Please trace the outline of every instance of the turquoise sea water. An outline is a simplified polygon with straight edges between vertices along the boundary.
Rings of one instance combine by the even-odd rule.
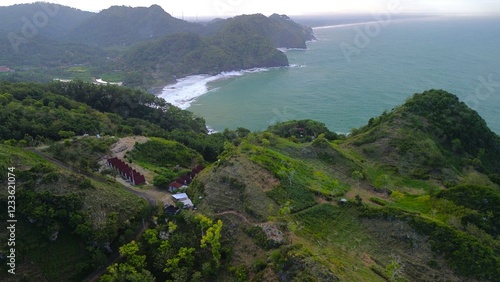
[[[315,29],[317,41],[308,43],[308,50],[290,50],[286,52],[292,67],[271,69],[264,71],[239,74],[208,82],[208,92],[190,102],[189,110],[206,119],[208,125],[216,130],[227,128],[245,127],[254,130],[261,130],[276,122],[293,119],[314,119],[326,123],[331,130],[346,133],[352,128],[364,125],[369,119],[404,102],[411,94],[434,88],[446,90],[457,95],[483,117],[493,131],[500,133],[500,18],[431,18],[394,21],[384,24],[364,24]],[[363,42],[359,37],[360,32],[368,35]],[[355,52],[349,56],[347,51]]]

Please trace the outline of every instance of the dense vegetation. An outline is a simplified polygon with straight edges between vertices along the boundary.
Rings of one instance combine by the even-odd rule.
[[[214,221],[201,214],[194,215],[188,212],[183,212],[178,216],[171,218],[160,217],[159,220],[168,219],[168,224],[158,224],[153,228],[147,229],[138,242],[133,241],[121,247],[120,252],[124,258],[121,262],[108,267],[108,274],[102,276],[100,281],[156,281],[155,279],[162,281],[208,281],[216,279],[221,279],[226,276],[225,272],[229,272],[233,270],[220,267],[230,259],[229,254],[230,250],[221,246],[225,239],[222,235],[223,224],[221,220]]]
[[[500,191],[489,187],[474,185],[460,185],[439,193],[438,197],[450,200],[458,205],[463,206],[475,211],[462,218],[462,222],[464,225],[473,224],[482,229],[491,235],[497,237],[500,233]]]
[[[190,112],[179,109],[152,95],[142,91],[114,86],[100,86],[78,81],[68,83],[54,82],[48,84],[26,83],[14,83],[6,82],[0,83],[0,105],[2,109],[0,116],[1,123],[0,140],[7,141],[13,145],[18,144],[22,146],[35,146],[40,144],[88,134],[114,135],[118,136],[135,135],[155,136],[175,140],[197,151],[208,161],[215,161],[223,149],[224,142],[237,137],[239,133],[229,131],[208,135],[206,131],[204,119],[195,116]],[[64,153],[58,149],[60,154]]]
[[[204,121],[191,113],[172,106],[150,94],[144,92],[110,86],[98,86],[78,81],[69,83],[62,83],[56,82],[46,85],[25,83],[21,84],[1,83],[0,88],[0,102],[3,109],[1,113],[2,127],[0,139],[5,140],[13,139],[13,142],[24,140],[25,145],[32,145],[45,139],[58,140],[84,134],[105,134],[109,135],[138,134],[155,135],[164,136],[174,129],[196,132],[205,132]]]
[[[281,137],[286,138],[293,138],[293,140],[302,140],[308,142],[312,141],[312,137],[317,137],[322,134],[327,139],[331,141],[341,138],[338,134],[329,130],[324,123],[319,122],[311,120],[303,120],[297,121],[293,120],[291,121],[283,122],[269,127],[267,130]]]

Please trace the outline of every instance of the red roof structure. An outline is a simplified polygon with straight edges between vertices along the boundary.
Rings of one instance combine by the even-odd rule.
[[[141,174],[133,169],[127,164],[123,161],[119,159],[116,157],[107,160],[109,166],[115,169],[119,172],[121,176],[129,181],[134,185],[138,185],[142,184],[146,182],[145,177]]]
[[[174,181],[183,185],[187,185],[188,184],[186,179],[182,178],[183,177],[179,177],[174,180]]]
[[[183,187],[184,185],[180,183],[174,181],[169,184],[169,190],[170,192],[174,192],[174,191]]]

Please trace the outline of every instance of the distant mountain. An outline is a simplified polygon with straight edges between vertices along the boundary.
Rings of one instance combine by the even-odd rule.
[[[38,2],[33,4],[22,4],[4,7],[0,7],[0,31],[3,30],[8,33],[14,33],[20,36],[26,37],[43,36],[48,38],[59,39],[64,38],[68,33],[71,30],[94,15],[94,13],[83,11],[65,6],[42,2]]]
[[[282,28],[274,30],[274,34],[272,34],[273,41],[277,47],[302,48],[306,48],[306,44],[301,42],[314,40],[315,38],[312,28],[296,23],[292,19],[285,15],[272,14],[269,19],[276,23],[280,24]]]
[[[288,59],[284,54],[276,49],[268,39],[255,33],[242,32],[237,29],[233,29],[229,27],[215,36],[205,37],[195,34],[182,33],[170,35],[158,40],[139,44],[125,54],[123,61],[130,71],[126,78],[125,83],[129,85],[139,85],[149,80],[152,85],[156,79],[163,82],[174,81],[175,77],[181,77],[196,74],[215,74],[225,71],[247,69],[259,67],[276,67],[288,65]]]
[[[241,31],[253,32],[270,39],[274,46],[278,48],[306,48],[306,42],[315,39],[312,29],[294,22],[292,19],[285,15],[272,14],[269,18],[261,14],[255,14],[253,15],[242,15],[227,19],[228,20],[217,19],[209,23],[206,29],[208,33],[214,34],[219,32],[229,25],[238,27]]]
[[[274,14],[269,17],[259,14],[238,16],[227,19],[217,19],[210,22],[205,26],[175,18],[163,10],[160,6],[140,7],[113,6],[98,13],[87,12],[56,4],[38,2],[33,4],[23,4],[4,7],[0,7],[0,32],[13,33],[21,37],[30,39],[36,36],[40,36],[61,41],[84,43],[88,45],[108,46],[113,45],[130,45],[141,41],[157,39],[175,33],[194,33],[202,35],[214,35],[220,32],[228,25],[239,25],[242,30],[254,32],[271,40],[275,47],[296,48],[306,48],[305,42],[315,38],[311,28],[298,24],[285,15]]]
[[[104,75],[111,76],[116,80],[123,81],[125,85],[147,87],[172,82],[175,78],[195,74],[215,74],[225,71],[248,69],[258,67],[275,67],[288,65],[287,57],[275,48],[306,48],[306,41],[314,39],[312,29],[296,23],[287,16],[275,14],[269,17],[259,14],[238,16],[228,19],[216,19],[205,25],[174,18],[157,5],[136,8],[121,6],[114,6],[97,13],[84,12],[76,9],[48,3],[36,3],[4,7],[0,7],[0,64],[14,69],[28,71],[30,76],[36,74],[32,81],[45,81],[53,77],[76,78],[87,80]],[[121,48],[109,48],[114,46]]]
[[[135,8],[123,6],[114,6],[100,12],[89,18],[78,26],[73,29],[67,38],[67,40],[78,42],[84,42],[88,44],[99,45],[129,45],[141,41],[155,39],[168,35],[181,32],[193,32],[198,33],[202,29],[202,25],[181,20],[173,17],[156,4],[148,8],[144,7],[139,7]]]

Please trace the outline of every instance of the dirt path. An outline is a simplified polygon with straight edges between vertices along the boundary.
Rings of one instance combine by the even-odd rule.
[[[160,189],[156,187],[152,186],[149,186],[141,188],[142,189],[137,188],[119,176],[118,176],[114,179],[121,184],[123,185],[121,186],[127,187],[132,190],[147,195],[151,198],[157,203],[160,202],[164,204],[165,205],[166,204],[175,205],[175,203],[172,198],[170,193],[168,192],[164,189]]]

